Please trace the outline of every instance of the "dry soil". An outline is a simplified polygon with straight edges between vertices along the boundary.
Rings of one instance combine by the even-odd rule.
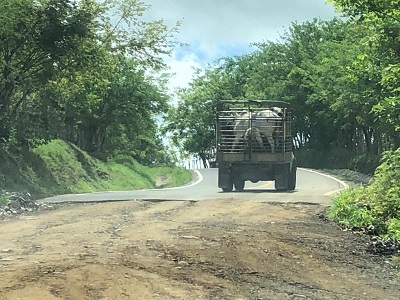
[[[216,199],[198,202],[180,201],[153,202],[139,201],[116,202],[57,206],[52,211],[22,215],[0,222],[0,299],[36,299],[40,300],[63,299],[284,299],[400,299],[400,271],[388,257],[381,256],[368,252],[369,236],[344,230],[324,217],[324,208],[317,205],[295,204],[258,203],[233,199]]]

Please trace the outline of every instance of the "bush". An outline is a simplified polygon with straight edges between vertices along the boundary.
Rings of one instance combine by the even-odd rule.
[[[345,191],[338,195],[334,201],[329,213],[329,217],[349,227],[359,227],[374,226],[375,232],[385,237],[400,240],[400,147],[398,150],[385,152],[382,156],[381,163],[375,172],[373,183],[369,187]]]
[[[344,191],[334,198],[332,207],[329,213],[329,217],[334,220],[350,228],[361,228],[371,226],[374,222],[374,218],[368,204],[368,199],[365,187],[361,187],[357,189],[346,190]]]
[[[384,153],[382,157],[381,164],[376,170],[373,182],[369,189],[374,196],[371,200],[374,208],[374,212],[384,223],[391,219],[400,219],[400,148],[395,151],[389,151]]]
[[[363,154],[351,159],[349,166],[350,169],[361,173],[364,174],[372,175],[379,164],[379,156],[375,155],[367,154]]]
[[[295,154],[300,166],[318,169],[348,169],[368,175],[372,175],[379,164],[379,156],[371,154],[364,154],[354,157],[353,152],[342,148],[334,148],[326,150],[314,149],[301,148],[296,150]]]
[[[299,166],[320,169],[326,168],[329,169],[348,169],[351,158],[352,153],[350,151],[340,148],[336,148],[327,150],[301,148],[297,150],[296,149],[295,153]]]
[[[387,233],[385,236],[387,238],[391,238],[395,240],[400,241],[400,220],[398,219],[391,219],[390,221],[389,219]]]

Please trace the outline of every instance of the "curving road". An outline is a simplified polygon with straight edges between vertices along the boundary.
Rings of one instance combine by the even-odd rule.
[[[85,202],[117,201],[132,200],[146,200],[159,201],[172,200],[185,201],[189,200],[196,201],[208,199],[227,198],[236,198],[246,200],[261,202],[292,202],[312,203],[326,205],[330,205],[333,194],[338,191],[347,187],[345,183],[332,177],[310,170],[298,168],[297,177],[297,187],[295,191],[287,192],[277,192],[274,188],[274,182],[261,182],[255,183],[247,182],[243,192],[238,192],[224,193],[217,187],[217,169],[202,169],[193,171],[193,181],[187,185],[174,188],[144,190],[126,191],[100,192],[81,194],[75,194],[61,195],[39,200],[48,203]]]

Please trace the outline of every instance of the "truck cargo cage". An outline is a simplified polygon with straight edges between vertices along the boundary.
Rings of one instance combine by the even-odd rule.
[[[291,152],[293,147],[292,124],[292,112],[287,103],[282,101],[248,100],[225,100],[219,102],[217,109],[217,122],[216,126],[217,134],[217,152],[221,153],[252,154],[252,153],[281,154]]]
[[[292,120],[293,116],[292,111],[288,103],[282,101],[260,100],[224,100],[217,103],[216,129],[216,164],[218,168],[218,186],[225,192],[231,192],[234,187],[236,191],[243,191],[246,181],[256,182],[275,180],[275,189],[279,191],[293,191],[296,186],[296,178],[297,164],[296,159],[292,151],[293,145]]]

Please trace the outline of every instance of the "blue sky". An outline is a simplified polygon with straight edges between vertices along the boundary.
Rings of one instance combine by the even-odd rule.
[[[300,23],[317,18],[328,20],[337,15],[334,10],[333,5],[322,0],[142,0],[147,4],[151,6],[145,14],[145,19],[163,19],[166,24],[171,27],[178,21],[183,21],[180,30],[176,37],[180,42],[189,44],[188,46],[175,49],[173,56],[167,59],[168,64],[175,75],[171,81],[170,87],[171,91],[177,87],[185,87],[192,78],[193,68],[201,68],[221,57],[240,55],[252,51],[250,44],[256,42],[269,41],[277,41],[282,33],[289,28],[292,22]]]

